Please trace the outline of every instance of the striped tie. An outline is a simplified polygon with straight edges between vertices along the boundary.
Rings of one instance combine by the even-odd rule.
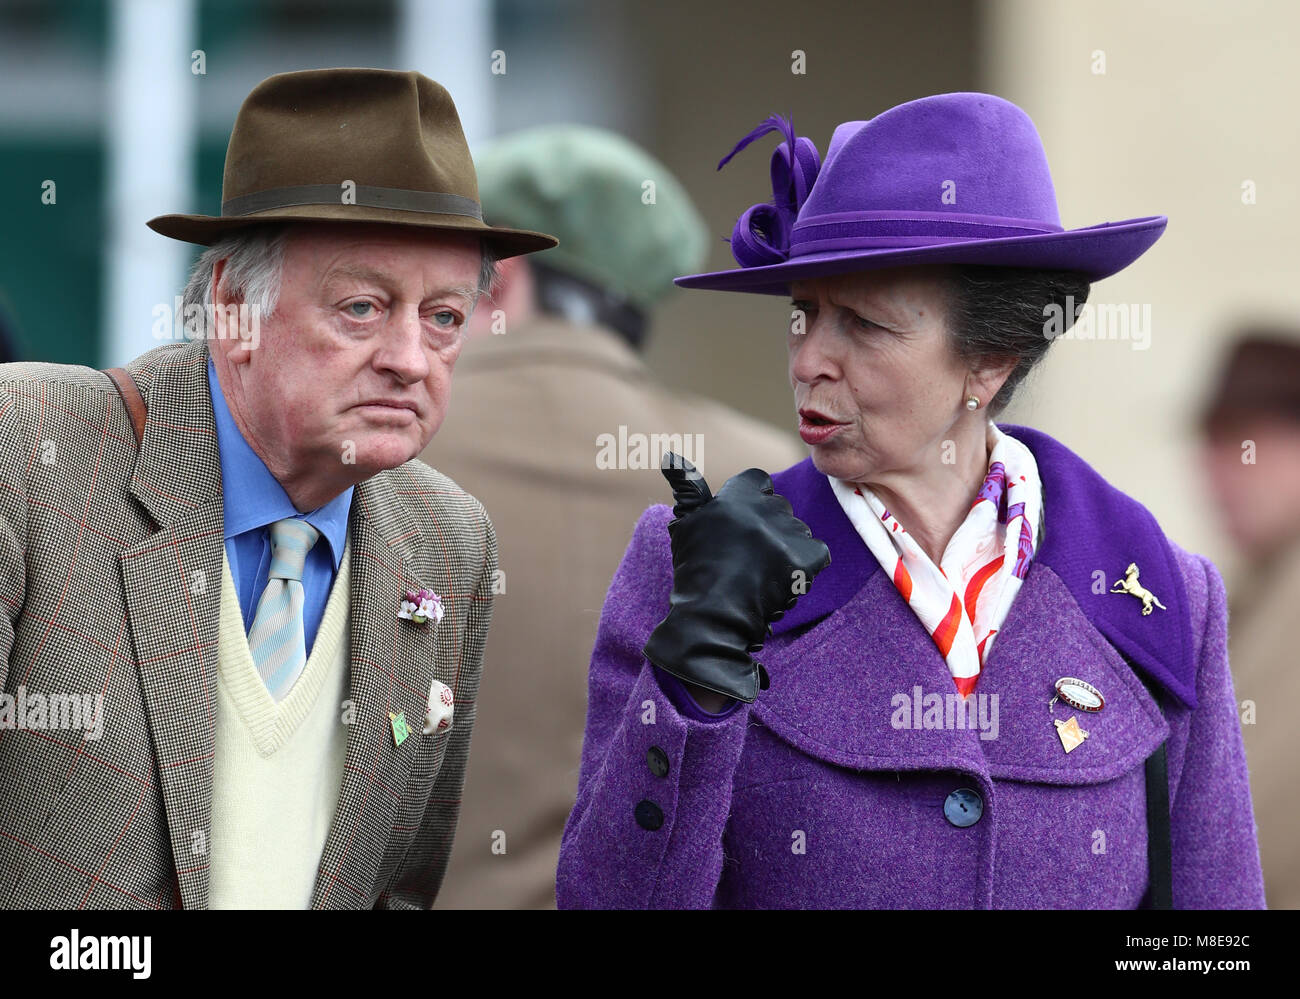
[[[260,599],[248,637],[251,653],[257,669],[273,698],[278,702],[286,696],[305,667],[306,657],[303,614],[304,594],[302,579],[306,556],[319,538],[319,532],[304,520],[286,519],[271,524],[272,552],[267,585]]]

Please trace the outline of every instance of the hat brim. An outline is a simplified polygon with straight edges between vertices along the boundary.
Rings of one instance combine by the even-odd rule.
[[[869,270],[924,264],[957,264],[1017,267],[1078,272],[1093,282],[1117,273],[1141,256],[1162,235],[1168,222],[1166,216],[1151,216],[1061,232],[910,247],[829,251],[797,257],[781,263],[677,277],[674,284],[686,288],[780,295],[789,294],[789,281]]]
[[[467,216],[416,213],[397,209],[350,205],[323,205],[313,204],[284,207],[253,214],[229,217],[176,214],[159,216],[147,221],[148,228],[162,235],[194,244],[211,245],[227,235],[255,225],[278,222],[355,223],[377,223],[437,231],[454,231],[480,235],[487,240],[497,258],[505,258],[552,248],[560,242],[555,237],[535,231],[492,226]]]

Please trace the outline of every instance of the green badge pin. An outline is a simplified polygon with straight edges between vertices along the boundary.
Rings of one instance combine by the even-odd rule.
[[[400,746],[410,733],[403,711],[395,713],[390,712],[389,714],[395,746]]]

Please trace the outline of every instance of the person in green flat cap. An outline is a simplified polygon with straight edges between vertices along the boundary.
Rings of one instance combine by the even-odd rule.
[[[677,275],[698,269],[707,255],[707,232],[687,193],[665,166],[619,135],[589,127],[560,125],[526,130],[497,140],[474,156],[481,200],[492,223],[553,233],[560,245],[534,258],[501,260],[496,284],[469,321],[470,336],[457,367],[456,403],[422,459],[451,475],[490,508],[502,551],[493,630],[477,704],[477,730],[454,850],[436,907],[553,908],[555,872],[563,827],[575,797],[586,708],[587,669],[606,588],[624,550],[629,528],[658,494],[662,454],[674,450],[720,481],[746,467],[785,468],[805,456],[796,439],[711,400],[685,395],[658,383],[640,356],[655,310]]]

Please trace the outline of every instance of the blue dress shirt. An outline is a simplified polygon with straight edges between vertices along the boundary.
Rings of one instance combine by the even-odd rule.
[[[301,514],[277,480],[243,437],[229,411],[212,360],[208,358],[208,376],[222,470],[225,546],[247,634],[268,579],[271,551],[269,525],[281,519],[296,518],[305,520],[319,531],[321,536],[307,556],[303,573],[305,650],[310,654],[343,553],[353,486],[316,510]]]

